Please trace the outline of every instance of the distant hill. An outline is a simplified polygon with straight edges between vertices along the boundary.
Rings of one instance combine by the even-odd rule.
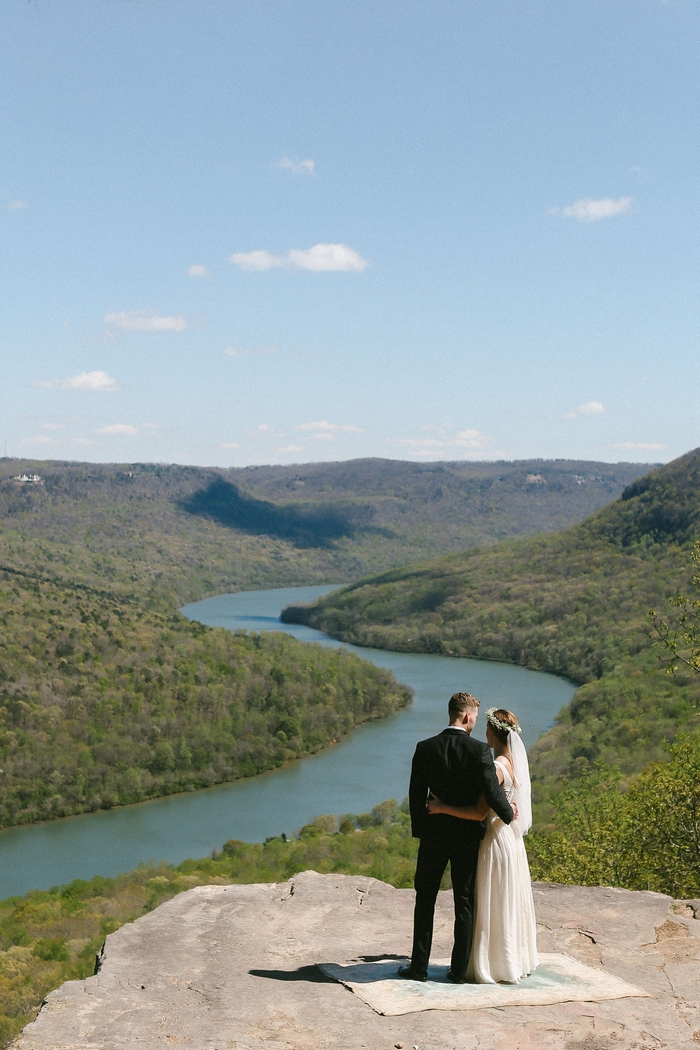
[[[691,572],[690,547],[700,530],[700,450],[696,450],[628,485],[619,499],[577,525],[557,534],[510,541],[487,549],[465,551],[363,579],[307,608],[289,608],[284,618],[307,623],[343,640],[366,646],[503,660],[561,674],[585,685],[561,715],[558,726],[539,740],[534,752],[534,770],[540,781],[539,797],[542,801],[564,779],[584,771],[600,758],[630,772],[663,755],[663,744],[680,730],[697,725],[700,691],[696,680],[673,682],[661,674],[649,637],[648,608],[666,612],[669,597],[689,587]]]
[[[583,518],[620,495],[624,488],[649,469],[647,465],[559,460],[500,463],[414,463],[377,459],[283,467],[255,467],[226,470],[147,464],[90,464],[0,459],[0,562],[88,584],[159,596],[178,603],[217,593],[246,589],[349,580],[438,554],[493,543],[508,537],[559,530]],[[12,480],[19,475],[39,475],[41,482]]]

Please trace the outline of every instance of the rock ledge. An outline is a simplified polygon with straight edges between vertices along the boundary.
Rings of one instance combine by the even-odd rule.
[[[282,884],[204,886],[186,892],[108,937],[96,977],[66,983],[49,995],[39,1015],[11,1045],[14,1050],[121,1050],[125,1048],[203,1050],[386,1050],[395,1047],[428,1050],[699,1050],[700,1030],[700,901],[676,902],[661,894],[602,888],[534,884],[541,950],[562,952],[593,966],[598,966],[649,992],[653,998],[460,1012],[428,1012],[397,1017],[379,1017],[342,986],[325,978],[314,964],[370,956],[405,956],[410,949],[413,894],[368,878],[305,872]],[[452,919],[450,893],[439,895],[434,956],[450,955]]]

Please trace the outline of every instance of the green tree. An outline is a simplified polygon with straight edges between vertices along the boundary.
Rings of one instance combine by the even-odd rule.
[[[679,610],[671,622],[666,621],[651,609],[649,615],[658,638],[656,644],[666,649],[672,656],[667,662],[666,673],[672,676],[677,675],[680,663],[696,674],[700,674],[700,600],[679,595],[668,600],[673,608]],[[692,582],[696,589],[700,590],[700,540],[693,543],[692,558],[695,567]]]
[[[631,835],[628,842],[631,863],[636,849],[639,875],[631,880],[630,888],[647,888],[667,893],[678,899],[700,897],[700,736],[690,736],[680,740],[671,747],[670,762],[652,764],[637,777],[630,790],[627,798]]]
[[[542,880],[581,885],[610,885],[633,889],[649,889],[682,899],[700,897],[700,733],[680,739],[671,746],[669,761],[652,763],[632,781],[627,791],[622,791],[620,771],[600,768],[582,777],[577,784],[559,795],[556,832],[533,834],[527,843],[533,877]]]

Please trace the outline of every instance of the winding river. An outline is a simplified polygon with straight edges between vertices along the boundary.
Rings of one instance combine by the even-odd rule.
[[[510,707],[519,715],[527,747],[552,724],[556,712],[571,699],[576,687],[564,679],[506,664],[432,655],[400,653],[346,646],[363,658],[389,670],[416,691],[413,705],[386,719],[360,726],[349,737],[321,753],[258,776],[196,792],[177,795],[134,805],[0,832],[0,898],[99,874],[109,877],[149,860],[179,861],[208,854],[231,838],[253,841],[295,830],[318,813],[364,813],[384,799],[406,797],[411,756],[417,740],[435,734],[445,725],[446,701],[457,689],[467,689],[481,698],[482,708],[491,705]],[[335,588],[327,586],[244,592],[207,599],[182,608],[184,615],[208,625],[248,631],[284,631],[302,640],[333,646],[341,644],[305,626],[281,624],[280,609],[294,601],[309,601]],[[478,724],[474,735],[483,737],[483,727]]]

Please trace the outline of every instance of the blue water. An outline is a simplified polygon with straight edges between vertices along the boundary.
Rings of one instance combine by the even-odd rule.
[[[431,655],[398,653],[346,646],[364,658],[389,670],[415,690],[414,704],[387,719],[362,725],[343,741],[318,754],[269,773],[206,790],[169,797],[135,805],[0,832],[0,898],[97,874],[111,876],[149,860],[179,861],[208,854],[231,838],[258,842],[271,835],[293,832],[315,815],[365,812],[386,798],[404,799],[415,741],[439,732],[445,723],[448,696],[461,689],[475,693],[485,706],[504,706],[516,712],[523,728],[523,739],[528,746],[551,725],[558,710],[571,699],[576,687],[565,679],[505,664]],[[282,630],[302,640],[332,647],[341,644],[307,627],[279,623],[281,608],[295,601],[310,601],[333,587],[307,587],[240,593],[212,598],[183,607],[184,615],[212,626],[253,631]],[[483,715],[473,735],[483,738]]]

